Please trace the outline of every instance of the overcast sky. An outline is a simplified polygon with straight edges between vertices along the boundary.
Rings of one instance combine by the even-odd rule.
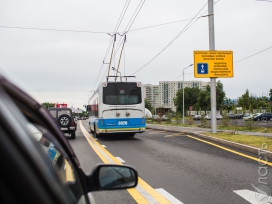
[[[70,106],[82,108],[99,81],[104,80],[109,65],[102,62],[109,63],[112,48],[111,35],[118,27],[118,33],[115,45],[116,51],[111,67],[118,67],[123,31],[127,31],[127,40],[120,63],[120,71],[122,75],[128,75],[135,74],[137,81],[158,85],[160,81],[182,80],[182,69],[193,63],[194,59],[193,52],[197,50],[209,50],[208,18],[199,16],[207,15],[207,0],[128,0],[57,0],[38,1],[34,0],[1,0],[0,7],[0,68],[4,74],[40,102],[66,103]],[[248,89],[250,93],[258,96],[265,95],[272,87],[272,1],[240,0],[215,0],[214,11],[215,37],[215,50],[232,50],[234,61],[234,78],[216,79],[223,83],[227,97],[234,99],[242,95]],[[194,80],[211,81],[207,78],[194,78],[194,71],[192,67],[185,69],[184,81]],[[119,22],[123,10],[124,15]],[[113,70],[109,74],[114,75]]]

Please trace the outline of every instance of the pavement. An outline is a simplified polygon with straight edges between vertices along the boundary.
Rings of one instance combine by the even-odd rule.
[[[146,124],[146,128],[148,129],[161,130],[173,132],[181,132],[185,134],[188,134],[196,136],[204,139],[213,141],[222,144],[227,145],[232,147],[253,153],[259,156],[265,157],[272,158],[272,152],[250,146],[237,143],[217,138],[206,135],[204,134],[211,131],[211,129],[209,128],[190,127],[172,126],[163,125],[155,124]],[[272,135],[271,133],[251,132],[236,131],[238,135],[239,134],[255,136],[271,137],[272,140]],[[217,130],[217,132],[232,132],[229,130]]]

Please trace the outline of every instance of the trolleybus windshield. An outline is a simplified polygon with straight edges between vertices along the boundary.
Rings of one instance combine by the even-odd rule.
[[[137,87],[137,83],[129,82],[115,82],[113,83],[107,83],[107,87],[103,87],[103,102],[104,104],[113,105],[127,105],[138,104],[142,103],[141,91],[141,87]]]

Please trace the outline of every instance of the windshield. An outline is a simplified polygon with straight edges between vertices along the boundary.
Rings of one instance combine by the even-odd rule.
[[[138,87],[136,82],[115,82],[113,83],[108,83],[106,87],[103,87],[103,102],[104,104],[115,105],[129,105],[142,103],[141,91],[141,87]]]

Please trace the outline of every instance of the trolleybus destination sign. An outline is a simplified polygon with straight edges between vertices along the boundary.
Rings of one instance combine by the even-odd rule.
[[[197,78],[232,78],[233,76],[233,52],[231,51],[194,51],[194,76]]]

